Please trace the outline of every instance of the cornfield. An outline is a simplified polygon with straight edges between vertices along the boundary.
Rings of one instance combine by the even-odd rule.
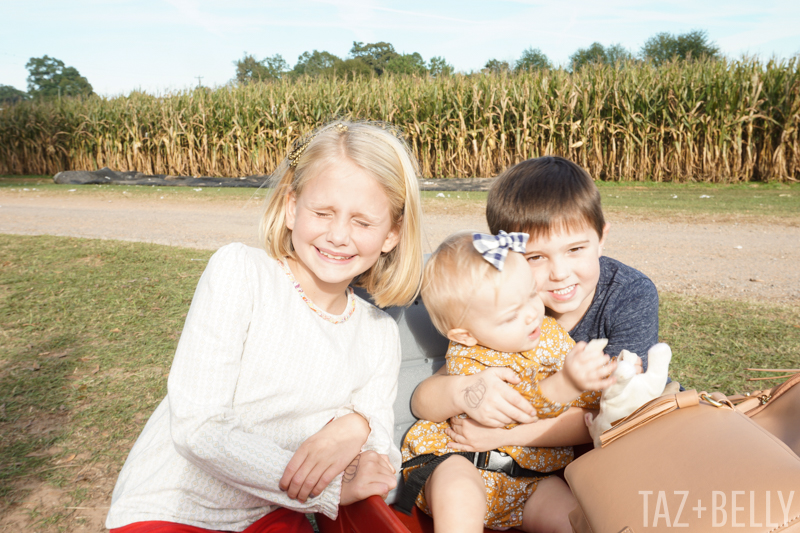
[[[800,60],[795,59],[765,62],[755,59],[679,62],[660,67],[635,63],[614,67],[592,64],[574,73],[556,70],[513,75],[460,75],[436,78],[394,77],[342,80],[321,78],[253,84],[236,88],[199,89],[162,96],[134,92],[128,96],[22,103],[0,111],[0,174],[53,174],[61,170],[109,168],[155,174],[234,177],[272,172],[296,139],[318,125],[337,117],[389,121],[403,128],[426,177],[492,177],[516,162],[543,155],[561,155],[578,162],[597,179],[621,181],[798,181],[800,171]]]

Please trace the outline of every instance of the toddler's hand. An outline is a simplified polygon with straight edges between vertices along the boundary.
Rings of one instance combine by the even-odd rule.
[[[642,358],[637,355],[635,357],[632,361],[635,371],[636,374],[640,374],[644,372]]]
[[[502,428],[491,428],[483,425],[469,418],[453,417],[449,420],[450,428],[445,429],[445,432],[451,440],[446,446],[454,450],[469,452],[482,452],[492,450],[502,446],[508,445],[508,431]]]
[[[389,491],[395,488],[397,483],[395,475],[395,471],[386,455],[379,454],[373,451],[368,451],[362,453],[353,460],[345,470],[343,474],[340,501],[340,505],[347,505],[367,498],[374,495],[378,495],[385,499]]]
[[[599,340],[592,340],[588,344],[580,341],[566,357],[563,369],[564,374],[569,384],[573,386],[577,391],[597,391],[605,389],[614,383],[615,379],[612,375],[616,367],[616,360],[612,360],[603,351],[607,343],[604,339]]]

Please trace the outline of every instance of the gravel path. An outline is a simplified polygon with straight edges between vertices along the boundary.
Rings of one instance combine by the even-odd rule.
[[[800,227],[736,223],[709,223],[691,224],[683,222],[639,220],[613,215],[609,216],[612,227],[605,253],[644,272],[654,280],[659,290],[718,298],[748,299],[769,302],[797,303],[800,299]],[[253,201],[243,204],[231,201],[151,202],[133,199],[110,200],[88,196],[41,196],[0,193],[0,233],[35,235],[42,234],[148,242],[213,250],[234,240],[258,246],[257,228],[260,205]],[[431,251],[448,234],[461,229],[487,230],[481,213],[449,215],[438,212],[426,214],[425,252]]]

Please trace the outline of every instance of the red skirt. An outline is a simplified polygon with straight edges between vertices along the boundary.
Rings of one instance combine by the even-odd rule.
[[[290,532],[305,533],[313,533],[313,529],[304,514],[284,508],[279,508],[263,517],[246,528],[243,533],[286,533]],[[216,530],[210,530],[188,525],[164,521],[146,521],[131,524],[115,529],[111,529],[109,533],[217,533]]]

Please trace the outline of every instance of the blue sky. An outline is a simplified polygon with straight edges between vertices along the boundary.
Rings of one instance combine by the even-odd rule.
[[[427,62],[432,56],[443,56],[460,71],[479,70],[491,57],[512,62],[528,47],[539,48],[557,63],[565,63],[571,53],[596,41],[606,45],[619,43],[636,53],[648,37],[662,31],[681,33],[702,28],[728,57],[755,54],[764,57],[789,57],[800,52],[800,1],[696,1],[655,2],[646,0],[573,0],[569,2],[526,0],[472,1],[304,0],[227,0],[223,2],[200,0],[4,0],[0,6],[0,83],[26,90],[26,62],[30,57],[53,56],[78,69],[101,95],[113,96],[137,89],[159,93],[196,86],[200,75],[204,86],[225,85],[235,74],[234,62],[247,52],[260,58],[280,53],[292,67],[301,53],[318,48],[345,57],[354,41],[392,43],[399,52],[419,52]]]

